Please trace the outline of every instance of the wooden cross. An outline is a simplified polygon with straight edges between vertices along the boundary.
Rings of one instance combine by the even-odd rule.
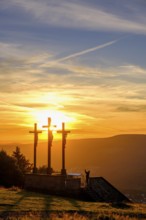
[[[66,174],[65,163],[65,153],[66,139],[69,132],[70,134],[70,131],[66,130],[65,129],[65,124],[63,121],[62,126],[62,130],[58,130],[57,133],[62,133],[62,168],[61,173],[62,175],[66,175],[67,173]]]
[[[33,133],[34,135],[34,164],[33,173],[37,173],[36,160],[36,151],[38,140],[38,134],[43,132],[41,130],[37,130],[37,123],[35,123],[34,126],[34,131],[29,131],[29,133]]]
[[[48,125],[44,125],[43,128],[48,128],[48,165],[47,172],[50,176],[52,174],[51,159],[51,150],[53,138],[53,134],[51,133],[53,133],[51,129],[50,130],[51,124],[51,118],[48,118]]]

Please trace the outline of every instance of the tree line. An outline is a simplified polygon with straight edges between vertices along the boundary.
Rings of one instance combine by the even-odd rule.
[[[9,155],[3,150],[0,151],[0,186],[9,187],[13,186],[17,186],[23,188],[25,180],[25,174],[30,173],[32,173],[33,168],[33,164],[22,154],[19,147],[17,146],[15,150],[13,152],[11,156]],[[37,168],[37,173],[43,174],[47,174],[47,167],[48,166],[44,165]]]
[[[30,173],[32,170],[33,166],[26,158],[21,152],[19,147],[16,147],[15,152],[14,150],[11,156],[9,155],[3,150],[0,151],[0,185],[2,186],[9,187],[14,186],[23,187],[24,185],[25,175],[26,173]]]

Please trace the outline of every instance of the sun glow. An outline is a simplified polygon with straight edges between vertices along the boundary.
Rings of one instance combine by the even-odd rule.
[[[56,132],[57,130],[61,130],[62,128],[62,124],[64,121],[65,125],[65,129],[70,130],[72,135],[73,133],[74,127],[78,120],[77,119],[76,115],[75,115],[72,113],[65,112],[56,110],[38,109],[34,109],[29,112],[28,123],[29,126],[32,131],[35,122],[36,124],[37,122],[37,129],[44,131],[39,135],[39,139],[43,141],[46,140],[47,140],[47,131],[48,129],[43,126],[48,126],[48,118],[51,118],[51,126],[50,128],[53,132],[55,140],[56,139],[61,139],[61,135]]]
[[[37,124],[38,122],[38,127],[41,128],[45,125],[47,125],[49,116],[51,119],[51,123],[53,129],[54,126],[54,130],[61,129],[62,126],[62,122],[68,123],[69,124],[75,120],[75,119],[72,118],[59,111],[53,111],[55,110],[50,111],[46,110],[42,110],[38,111],[35,111],[33,116],[35,121],[36,121]]]

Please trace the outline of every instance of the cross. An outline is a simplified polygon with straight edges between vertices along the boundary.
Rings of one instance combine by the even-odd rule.
[[[51,124],[51,118],[48,118],[48,125],[44,125],[43,128],[48,128],[48,165],[47,172],[50,176],[52,174],[51,161],[51,150],[53,138],[53,134],[51,133],[53,133],[51,129],[50,130]]]
[[[38,141],[38,134],[43,132],[39,130],[37,130],[37,123],[35,123],[34,126],[34,130],[33,131],[29,131],[29,133],[33,133],[34,135],[34,164],[33,173],[37,173],[36,162],[36,149]]]
[[[65,163],[65,151],[66,139],[69,132],[70,134],[70,131],[66,130],[65,129],[65,124],[63,121],[62,126],[62,130],[58,130],[57,133],[62,133],[62,168],[61,173],[62,175],[66,175],[67,173],[66,174]]]

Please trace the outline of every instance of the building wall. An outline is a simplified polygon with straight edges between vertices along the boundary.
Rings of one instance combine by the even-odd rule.
[[[35,174],[26,174],[25,177],[25,188],[27,189],[31,189],[36,191],[49,192],[56,194],[67,193],[79,193],[81,185],[81,179],[79,178],[72,178],[58,175],[54,176]]]

